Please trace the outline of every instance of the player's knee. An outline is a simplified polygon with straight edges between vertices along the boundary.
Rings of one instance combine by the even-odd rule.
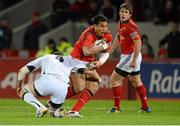
[[[110,79],[110,83],[112,87],[115,87],[120,84],[120,80],[116,79],[118,78],[116,77],[114,71],[113,74],[112,74]]]
[[[91,91],[94,95],[99,89],[99,86],[97,85],[93,86],[93,88],[91,90]]]
[[[91,88],[86,88],[90,91],[91,91],[91,92],[94,96],[98,90],[99,89]]]
[[[86,87],[89,91],[90,90],[94,95],[99,89],[99,85],[98,82],[89,82]]]
[[[136,87],[138,87],[142,85],[142,82],[135,82],[133,85]]]
[[[132,82],[131,83],[134,87],[138,87],[138,83]]]
[[[77,90],[78,93],[84,90],[85,89],[85,85],[81,85],[83,86],[80,86]]]
[[[142,83],[140,80],[136,79],[131,79],[130,81],[133,86],[137,87],[143,84]]]
[[[77,78],[73,79],[76,81],[73,81],[74,89],[75,92],[78,93],[82,91],[83,89],[84,91],[85,85],[85,79],[75,79]]]
[[[110,79],[110,83],[112,87],[122,86],[123,82],[122,84],[122,80],[117,79],[113,78],[114,79]]]
[[[110,82],[110,83],[112,87],[115,83],[114,79],[112,78],[111,77]]]
[[[74,88],[75,92],[78,93],[79,93],[85,89],[85,84],[81,84],[75,87]]]

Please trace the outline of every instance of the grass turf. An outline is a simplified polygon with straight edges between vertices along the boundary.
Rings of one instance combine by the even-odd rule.
[[[139,107],[139,102],[137,101],[122,101],[121,105],[122,111],[121,113],[108,114],[107,111],[111,109],[112,105],[112,101],[104,100],[93,100],[91,101],[82,109],[81,114],[85,117],[83,118],[66,118],[68,117],[60,118],[52,118],[47,115],[46,115],[42,118],[35,118],[35,109],[31,106],[19,99],[0,99],[0,125],[166,125],[179,124],[180,126],[180,101],[150,101],[150,104],[152,109],[152,113],[137,113],[137,111]],[[64,105],[65,109],[69,110],[75,102],[74,100],[67,100]],[[42,100],[43,103],[45,103],[45,100]]]

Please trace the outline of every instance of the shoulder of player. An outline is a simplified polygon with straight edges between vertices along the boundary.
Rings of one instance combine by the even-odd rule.
[[[85,36],[89,35],[93,35],[94,33],[92,26],[90,27],[89,27],[85,30],[83,30],[85,31],[81,34]]]
[[[128,26],[129,28],[138,29],[138,27],[136,23],[131,19],[128,24]]]
[[[84,33],[82,37],[84,38],[82,39],[87,38],[93,38],[93,33],[90,31],[88,31]]]
[[[91,26],[87,28],[83,31],[83,34],[86,34],[91,33],[92,35],[93,31],[93,26]]]
[[[126,26],[126,31],[131,31],[129,32],[135,31],[139,31],[139,28],[137,27],[138,26],[131,23],[127,23],[129,24]]]
[[[47,55],[40,57],[45,60],[50,59],[56,57],[56,55],[52,54],[47,54]]]
[[[83,41],[87,39],[90,40],[90,41],[95,39],[96,37],[96,36],[95,32],[91,29],[90,29],[85,32],[84,33],[81,37]]]

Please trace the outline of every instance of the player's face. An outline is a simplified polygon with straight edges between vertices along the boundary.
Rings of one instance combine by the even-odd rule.
[[[94,25],[94,29],[97,36],[102,36],[107,32],[108,28],[108,23],[106,22],[101,22],[97,25]]]
[[[128,21],[130,18],[132,14],[131,15],[130,11],[124,8],[122,8],[119,12],[120,20],[123,21]]]

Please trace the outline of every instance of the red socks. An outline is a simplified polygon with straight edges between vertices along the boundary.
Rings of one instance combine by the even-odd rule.
[[[74,88],[73,86],[69,86],[68,89],[67,96],[66,94],[66,99],[70,98],[76,95],[76,91],[75,93]]]
[[[114,107],[116,107],[119,111],[120,109],[120,99],[122,92],[122,86],[117,86],[119,87],[114,87],[112,88],[113,92],[114,103]]]
[[[136,87],[136,90],[140,98],[142,106],[143,109],[147,109],[148,107],[147,98],[146,93],[146,89],[144,85],[140,85],[142,86]]]
[[[79,112],[83,106],[85,106],[92,97],[93,95],[91,91],[87,89],[86,89],[82,91],[78,100],[72,109],[72,111],[76,111]]]
[[[146,93],[146,89],[144,85],[140,85],[142,86],[136,87],[136,90],[140,98],[142,106],[143,109],[147,109],[148,107],[147,98]],[[114,87],[112,88],[113,92],[114,103],[114,107],[118,109],[119,111],[120,107],[120,99],[122,92],[122,86],[117,86],[119,87]]]

